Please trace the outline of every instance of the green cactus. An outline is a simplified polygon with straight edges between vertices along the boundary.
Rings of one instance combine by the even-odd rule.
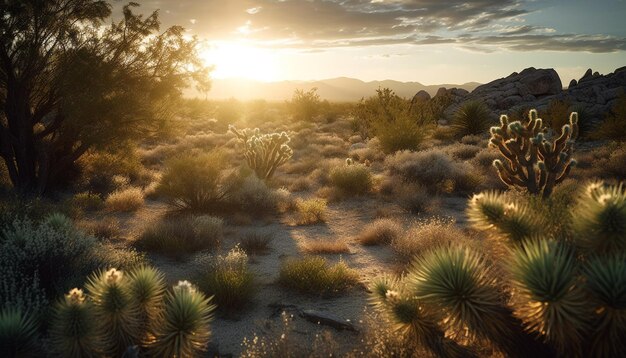
[[[499,149],[507,161],[494,160],[493,164],[496,168],[502,181],[510,186],[524,188],[531,194],[540,194],[544,197],[549,197],[555,186],[564,180],[576,163],[572,158],[574,148],[573,144],[578,135],[578,116],[577,112],[572,112],[569,119],[569,124],[563,125],[559,138],[551,138],[541,119],[537,117],[537,110],[530,110],[528,121],[522,122],[518,121],[510,122],[506,115],[502,115],[500,119],[500,126],[491,127],[491,134],[490,145]]]
[[[625,210],[626,193],[623,186],[592,183],[573,205],[565,210],[570,211],[567,236],[557,235],[545,225],[536,206],[512,201],[501,194],[488,193],[477,196],[469,202],[468,214],[473,228],[487,232],[501,250],[498,260],[460,246],[441,247],[416,258],[404,278],[397,280],[386,278],[378,280],[371,288],[376,307],[386,312],[393,322],[401,326],[428,317],[434,325],[431,330],[414,330],[417,341],[437,356],[448,356],[440,349],[425,342],[436,332],[443,332],[463,348],[474,342],[489,342],[506,356],[525,356],[612,357],[623,356],[626,351],[626,281]]]
[[[212,313],[215,308],[210,302],[210,298],[206,298],[203,294],[197,291],[195,287],[186,281],[181,281],[166,297],[165,308],[155,332],[155,341],[150,348],[150,356],[161,357],[197,357],[205,350],[210,338],[211,333],[209,325],[212,319]]]
[[[63,300],[58,303],[54,310],[51,325],[50,335],[52,350],[61,357],[96,357],[100,355],[100,336],[97,325],[90,302],[86,300],[86,297],[80,289],[74,288],[67,294]]]
[[[94,273],[87,281],[86,288],[92,301],[95,320],[99,323],[103,333],[102,342],[106,355],[121,356],[128,347],[140,341],[141,333],[141,327],[139,307],[131,295],[128,278],[122,272],[113,268],[107,271]]]
[[[244,147],[244,153],[248,166],[254,171],[258,178],[265,180],[271,178],[278,167],[283,164],[292,157],[293,153],[292,149],[288,145],[290,139],[286,132],[266,134],[261,134],[259,128],[251,129],[247,128],[242,130],[237,130],[233,125],[229,125],[229,131],[236,135]]]

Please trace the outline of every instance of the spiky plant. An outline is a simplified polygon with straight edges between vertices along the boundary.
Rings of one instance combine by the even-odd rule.
[[[589,185],[584,195],[578,202],[573,216],[576,233],[576,242],[582,247],[595,253],[626,252],[626,192],[622,184],[615,186],[606,186],[599,182]]]
[[[410,336],[439,357],[447,357],[454,358],[477,356],[472,350],[459,344],[445,335],[445,331],[441,329],[437,323],[439,318],[434,311],[425,306],[411,294],[405,290],[403,284],[398,280],[385,276],[373,281],[370,286],[371,294],[370,300],[378,309],[382,311],[395,323],[394,328],[397,332]]]
[[[490,120],[491,114],[486,106],[482,102],[474,101],[462,103],[461,106],[454,115],[451,126],[455,135],[460,138],[466,135],[474,135],[481,134],[488,130],[492,122]]]
[[[259,128],[251,129],[238,130],[233,125],[229,125],[229,131],[236,135],[244,147],[244,153],[248,166],[254,171],[258,178],[265,180],[271,178],[278,167],[283,164],[292,157],[293,151],[289,146],[290,139],[286,132],[266,134],[261,134]]]
[[[596,319],[590,342],[590,351],[599,357],[617,357],[623,355],[626,350],[626,255],[622,253],[608,256],[608,258],[597,257],[589,261],[585,271],[587,280],[586,284],[594,300],[593,308],[596,315]]]
[[[65,357],[96,357],[100,355],[99,334],[97,325],[91,305],[87,300],[82,290],[74,287],[56,306],[53,313],[50,334],[51,346],[53,351],[60,356]]]
[[[137,305],[140,330],[144,335],[144,344],[148,344],[151,339],[150,331],[152,330],[156,320],[163,309],[163,300],[166,289],[164,276],[161,272],[149,266],[141,266],[131,270],[128,274],[128,288],[133,301]]]
[[[3,357],[11,358],[12,357],[20,358],[25,357],[37,357],[39,353],[37,322],[33,317],[14,308],[5,308],[0,313],[0,352]]]
[[[205,350],[210,338],[211,331],[209,326],[215,306],[210,303],[210,298],[206,298],[203,294],[197,291],[195,287],[186,281],[180,281],[166,297],[165,307],[155,332],[155,341],[150,347],[150,355],[157,357],[194,357],[199,356]]]
[[[470,200],[467,212],[468,219],[474,228],[484,231],[495,229],[495,236],[507,239],[507,241],[519,243],[524,239],[534,236],[541,232],[542,226],[540,217],[531,211],[527,205],[517,202],[508,199],[504,194],[495,192],[484,192],[473,196]]]
[[[511,270],[514,285],[518,290],[520,296],[515,306],[516,313],[524,322],[527,329],[545,337],[550,342],[564,355],[572,355],[576,352],[582,352],[581,342],[584,335],[588,330],[589,315],[588,304],[578,274],[578,265],[573,251],[564,244],[549,240],[541,239],[529,239],[513,250]]]
[[[141,332],[140,311],[131,294],[128,280],[122,272],[113,268],[107,271],[96,272],[88,278],[86,288],[93,303],[94,316],[102,330],[102,341],[105,353],[110,355],[121,356],[127,347],[138,343],[141,339]]]

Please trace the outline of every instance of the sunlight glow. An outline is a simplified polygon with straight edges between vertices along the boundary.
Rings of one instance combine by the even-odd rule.
[[[214,70],[210,76],[214,78],[240,78],[264,81],[275,81],[279,79],[280,73],[277,56],[270,50],[249,45],[243,42],[220,42],[213,45],[200,52],[200,56],[206,64],[214,66]]]

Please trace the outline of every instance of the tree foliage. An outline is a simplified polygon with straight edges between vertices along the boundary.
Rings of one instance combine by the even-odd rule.
[[[180,98],[181,90],[194,81],[201,90],[208,90],[208,68],[202,66],[196,55],[196,39],[186,39],[183,27],[174,26],[161,31],[158,11],[146,16],[132,12],[139,4],[131,3],[123,7],[121,19],[108,25],[103,24],[111,15],[111,5],[101,0],[8,0],[0,3],[0,88],[0,155],[6,164],[12,184],[21,192],[42,193],[55,184],[62,184],[68,180],[66,174],[80,156],[92,148],[106,148],[128,139],[134,139],[158,132],[167,122],[172,102]]]

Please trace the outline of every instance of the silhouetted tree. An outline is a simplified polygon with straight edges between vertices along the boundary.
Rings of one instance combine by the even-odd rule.
[[[146,16],[133,13],[132,8],[139,5],[134,2],[124,6],[122,19],[106,25],[105,21],[111,16],[111,6],[106,1],[90,0],[2,0],[0,6],[0,154],[5,162],[14,188],[23,193],[42,193],[52,185],[64,182],[69,168],[89,149],[111,147],[126,140],[144,137],[161,129],[171,115],[172,103],[180,98],[182,90],[194,80],[200,90],[208,89],[208,68],[201,65],[196,55],[197,41],[184,36],[184,29],[175,25],[161,32],[158,11]]]

